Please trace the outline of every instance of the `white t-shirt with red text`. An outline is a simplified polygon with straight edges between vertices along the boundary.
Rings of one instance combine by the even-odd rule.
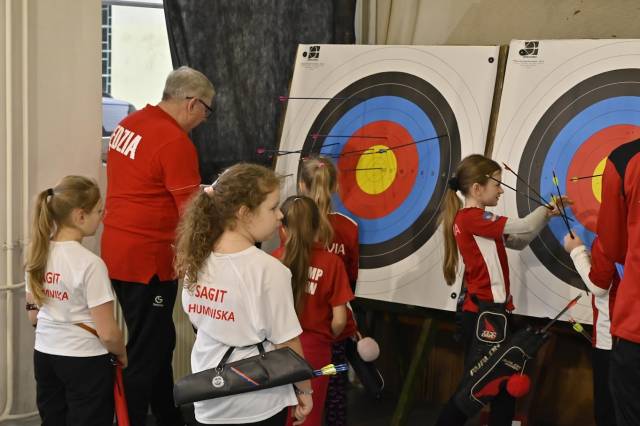
[[[302,331],[294,307],[290,271],[276,259],[254,246],[237,253],[229,254],[211,253],[198,273],[198,280],[193,290],[183,289],[182,298],[183,309],[198,332],[191,354],[191,365],[193,373],[216,367],[230,346],[236,347],[228,362],[246,358],[259,354],[255,345],[265,340],[264,347],[267,352],[276,348],[274,344],[283,343],[300,335]],[[272,417],[286,407],[298,404],[291,384],[243,394],[195,402],[195,417],[202,424],[230,424],[253,423]]]
[[[55,355],[82,357],[98,356],[109,353],[97,337],[73,324],[83,323],[95,329],[96,327],[90,313],[90,309],[111,301],[115,299],[106,266],[102,259],[75,241],[65,241],[61,242],[51,241],[44,279],[44,290],[47,297],[45,302],[38,312],[35,336],[35,349],[40,352]],[[29,280],[27,275],[27,292],[29,292]]]

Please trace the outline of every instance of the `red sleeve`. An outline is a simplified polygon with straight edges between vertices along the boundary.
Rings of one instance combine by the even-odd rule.
[[[271,257],[272,256],[280,260],[282,259],[284,252],[284,247],[283,246],[279,247],[271,252]]]
[[[354,299],[354,296],[350,286],[348,276],[344,264],[340,258],[336,256],[333,264],[332,289],[332,293],[329,299],[329,302],[332,307],[342,305]]]
[[[199,173],[199,168],[197,154],[194,146],[190,141],[180,139],[168,143],[158,151],[157,158],[157,162],[160,166],[165,187],[172,195],[178,210],[181,214],[186,203],[199,188],[201,180]]]
[[[591,261],[592,263],[589,275],[589,279],[597,286],[604,289],[609,289],[617,275],[617,271],[614,263],[605,256],[599,237],[596,237],[592,245],[591,252]]]
[[[612,262],[624,263],[627,245],[627,209],[623,191],[623,183],[614,164],[608,158],[604,171],[602,181],[602,194],[600,210],[598,215],[597,232],[603,252]]]
[[[474,208],[458,214],[455,221],[457,225],[465,231],[478,236],[494,239],[500,238],[503,234],[504,228],[508,218],[504,216],[499,216],[487,211],[478,208]]]

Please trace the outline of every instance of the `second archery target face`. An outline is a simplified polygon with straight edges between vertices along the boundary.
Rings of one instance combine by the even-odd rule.
[[[520,53],[522,42],[512,42],[508,63],[493,154],[493,158],[512,167],[528,185],[518,180],[516,187],[521,194],[506,193],[504,199],[504,215],[523,217],[537,207],[527,196],[537,198],[531,187],[548,200],[558,191],[552,177],[555,171],[561,193],[569,196],[575,203],[566,210],[573,221],[568,224],[589,247],[595,236],[597,217],[600,207],[601,176],[608,154],[620,145],[640,137],[640,60],[635,53],[640,49],[640,42],[627,40],[576,40],[572,41],[540,41],[535,55]],[[513,289],[518,313],[539,316],[550,316],[565,304],[568,299],[584,286],[563,246],[563,240],[568,228],[560,218],[554,218],[524,253],[510,254]],[[573,314],[579,320],[590,323],[591,313],[589,300],[585,298]],[[509,172],[503,170],[503,180],[507,184],[516,180]]]
[[[448,179],[463,156],[484,150],[495,77],[498,51],[496,47],[329,46],[300,46],[289,99],[280,150],[302,152],[278,157],[277,172],[292,176],[287,180],[285,195],[294,193],[301,156],[320,154],[332,158],[339,174],[339,193],[334,199],[334,208],[358,222],[360,236],[360,267],[357,296],[442,309],[454,309],[455,301],[450,295],[458,290],[445,286],[442,274],[442,240],[438,226],[438,215]],[[315,47],[313,59],[308,53]]]

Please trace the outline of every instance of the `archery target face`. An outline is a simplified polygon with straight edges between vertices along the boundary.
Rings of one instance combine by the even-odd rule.
[[[483,152],[487,129],[497,62],[497,47],[328,46],[300,46],[290,96],[310,99],[289,99],[280,150],[302,152],[278,157],[276,170],[283,175],[291,175],[286,182],[285,196],[294,193],[302,155],[322,154],[332,159],[338,171],[339,191],[333,201],[335,209],[355,220],[359,224],[360,264],[357,296],[442,309],[454,309],[456,288],[447,287],[442,276],[442,241],[438,227],[438,216],[447,181],[461,158],[473,152]],[[314,58],[310,58],[311,47],[315,47]]]
[[[510,166],[533,188],[547,200],[559,193],[552,178],[555,171],[560,192],[567,195],[575,204],[567,208],[571,227],[589,248],[595,236],[597,217],[600,206],[601,177],[591,177],[602,174],[607,157],[611,151],[620,145],[640,137],[640,60],[635,53],[640,47],[640,42],[627,40],[604,41],[600,40],[577,40],[573,41],[539,41],[537,55],[522,55],[518,48],[522,42],[512,42],[498,124],[493,158]],[[561,218],[554,218],[526,250],[518,254],[511,253],[510,262],[517,312],[537,316],[553,316],[577,290],[585,287],[562,243],[568,229]],[[525,196],[537,198],[527,185],[518,180],[516,187],[521,194],[508,193],[505,198],[504,215],[523,217],[539,206]],[[573,313],[575,318],[584,322],[591,322],[590,298],[584,297]],[[515,182],[515,177],[505,170],[503,178],[507,184]]]

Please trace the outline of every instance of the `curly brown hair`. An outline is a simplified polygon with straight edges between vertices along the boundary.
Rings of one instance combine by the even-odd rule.
[[[236,225],[236,215],[241,207],[246,206],[252,213],[266,199],[267,195],[277,189],[280,184],[280,178],[271,170],[260,165],[245,163],[239,163],[225,170],[212,185],[200,191],[189,203],[179,223],[177,230],[175,269],[179,277],[185,278],[185,286],[190,289],[194,287],[198,277],[198,272],[214,248],[215,244],[226,229],[234,229]]]

